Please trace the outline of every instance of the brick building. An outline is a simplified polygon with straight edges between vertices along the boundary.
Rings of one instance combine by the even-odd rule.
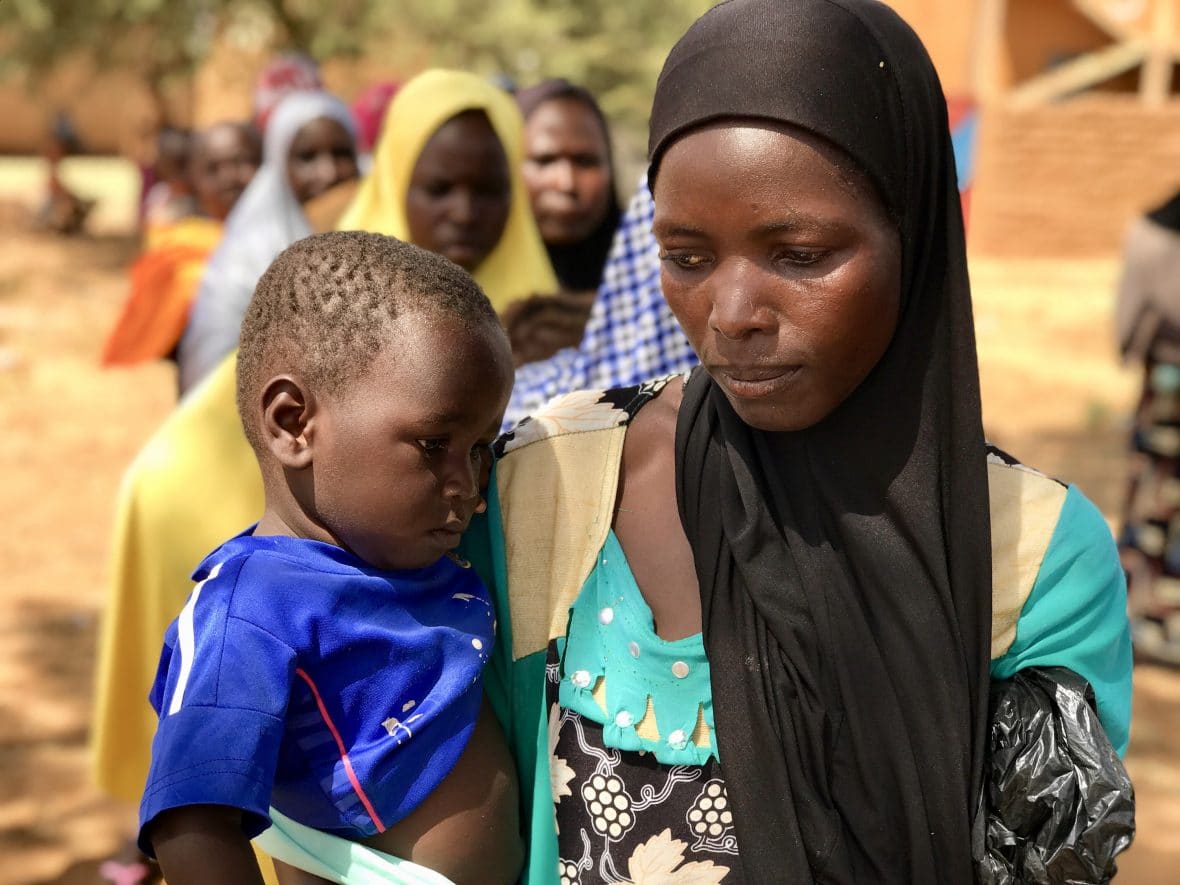
[[[998,255],[1101,255],[1118,251],[1127,222],[1137,213],[1180,187],[1180,83],[1176,63],[1180,58],[1180,2],[1171,0],[892,0],[892,5],[914,25],[931,52],[948,94],[971,94],[979,104],[979,120],[969,238],[973,252]]]

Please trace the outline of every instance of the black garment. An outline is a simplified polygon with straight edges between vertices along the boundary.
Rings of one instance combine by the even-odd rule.
[[[743,424],[707,373],[698,370],[687,386],[677,428],[677,495],[700,584],[705,645],[711,665],[717,741],[731,799],[745,878],[753,882],[962,883],[973,882],[972,827],[980,789],[988,703],[991,602],[990,523],[978,375],[962,223],[945,104],[936,74],[918,38],[887,5],[867,0],[729,0],[703,16],[671,52],[658,84],[651,120],[651,177],[670,142],[708,120],[758,118],[801,127],[837,146],[869,175],[899,227],[902,248],[901,315],[891,346],[864,383],[821,424],[795,433],[767,433]]]
[[[571,292],[597,291],[602,281],[603,272],[621,219],[621,210],[612,185],[610,206],[603,220],[585,240],[571,244],[545,244],[550,261],[562,289]]]
[[[588,90],[562,79],[550,79],[516,93],[517,101],[525,120],[544,103],[558,99],[568,99],[579,102],[592,112],[600,124],[607,148],[607,158],[610,165],[610,201],[604,218],[589,236],[581,242],[569,244],[545,244],[549,258],[562,289],[573,292],[597,290],[601,282],[604,268],[622,216],[622,210],[618,199],[612,155],[610,128],[605,116],[593,95]]]
[[[1180,191],[1162,204],[1146,214],[1148,218],[1160,226],[1170,230],[1180,232]]]

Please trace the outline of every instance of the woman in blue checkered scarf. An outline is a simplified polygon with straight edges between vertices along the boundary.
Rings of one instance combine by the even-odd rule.
[[[504,429],[510,428],[556,395],[579,389],[604,389],[633,385],[657,377],[687,371],[697,364],[697,359],[664,299],[660,289],[658,247],[651,230],[654,206],[645,176],[638,186],[616,234],[599,291],[580,345],[560,351],[547,360],[526,364],[517,370],[515,388],[504,421]]]

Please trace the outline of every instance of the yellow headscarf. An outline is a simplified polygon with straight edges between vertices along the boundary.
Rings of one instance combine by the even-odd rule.
[[[474,74],[437,68],[418,75],[399,90],[386,113],[381,136],[374,153],[372,170],[338,224],[340,230],[360,230],[381,233],[405,240],[409,238],[406,207],[409,184],[414,167],[427,142],[445,122],[464,111],[482,110],[487,116],[507,155],[511,181],[511,208],[500,242],[472,273],[499,313],[515,299],[535,294],[553,294],[559,287],[532,212],[520,168],[523,161],[523,120],[514,100],[508,94]]]

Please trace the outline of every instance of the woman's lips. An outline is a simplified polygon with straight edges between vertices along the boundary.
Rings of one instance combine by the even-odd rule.
[[[797,365],[790,366],[762,367],[744,369],[732,367],[718,367],[711,370],[710,374],[730,393],[740,398],[758,398],[775,394],[789,385],[801,367]]]

